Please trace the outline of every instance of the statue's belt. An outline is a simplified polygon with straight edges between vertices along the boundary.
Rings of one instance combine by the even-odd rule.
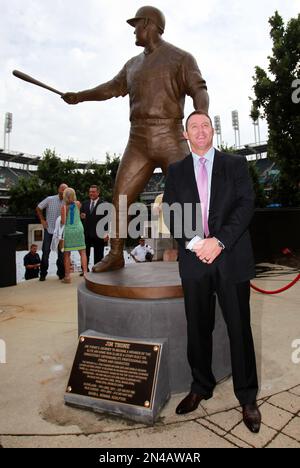
[[[151,119],[135,119],[131,120],[131,124],[132,126],[137,125],[164,125],[162,124],[168,125],[177,124],[181,125],[182,123],[182,119],[153,119],[149,118]]]

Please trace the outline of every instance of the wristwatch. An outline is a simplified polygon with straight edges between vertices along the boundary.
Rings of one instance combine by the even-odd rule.
[[[225,246],[219,239],[215,238],[219,247],[222,248],[223,251],[225,248]]]

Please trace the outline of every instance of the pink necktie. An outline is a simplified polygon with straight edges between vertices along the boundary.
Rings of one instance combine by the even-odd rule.
[[[208,177],[207,170],[205,165],[207,161],[204,157],[199,157],[199,165],[197,181],[197,185],[201,204],[202,218],[203,228],[205,236],[207,237],[209,236],[208,219]]]

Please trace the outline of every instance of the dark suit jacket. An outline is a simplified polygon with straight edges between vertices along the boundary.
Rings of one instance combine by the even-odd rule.
[[[251,179],[248,172],[247,162],[244,157],[220,152],[216,150],[215,155],[212,176],[209,218],[208,222],[211,237],[216,237],[225,245],[225,249],[214,263],[222,276],[236,283],[247,281],[255,276],[255,269],[251,243],[248,227],[254,212],[254,194]],[[193,229],[196,229],[196,205],[200,203],[194,169],[193,158],[191,153],[187,158],[169,166],[166,182],[163,202],[169,205],[177,202],[182,208],[186,202],[192,204],[192,217]],[[182,278],[198,279],[212,266],[202,263],[193,252],[186,250],[186,242],[191,239],[184,236],[180,238],[174,236],[174,217],[165,214],[164,218],[169,230],[179,243],[179,270]],[[199,232],[202,238],[203,233]]]
[[[96,214],[97,208],[100,203],[102,203],[103,202],[99,199],[92,213],[90,213],[90,208],[91,200],[87,200],[82,203],[81,209],[81,213],[85,213],[86,215],[86,219],[82,221],[84,227],[85,235],[86,239],[93,241],[96,240],[100,240],[97,235],[96,229],[97,225],[97,224],[103,217],[102,215],[98,215]]]

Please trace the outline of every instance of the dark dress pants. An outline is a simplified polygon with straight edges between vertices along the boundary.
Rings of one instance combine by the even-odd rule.
[[[94,249],[94,264],[98,263],[99,262],[103,259],[104,253],[104,248],[105,242],[101,239],[93,239],[89,237],[86,236],[85,239],[86,246],[87,264],[89,264],[90,252],[92,246]]]
[[[207,273],[198,280],[190,279],[182,279],[184,293],[187,322],[188,346],[188,360],[191,368],[193,379],[191,391],[201,395],[208,399],[212,396],[216,382],[212,372],[212,335],[215,319],[215,312],[212,306],[214,293],[216,292],[229,335],[234,392],[241,405],[254,402],[256,399],[258,388],[255,354],[250,321],[250,281],[236,284],[221,277],[214,264],[207,268]]]
[[[54,234],[49,234],[47,230],[44,230],[44,237],[42,249],[42,256],[40,273],[40,277],[46,277],[48,272],[49,264],[49,258],[52,238]],[[65,275],[64,265],[64,261],[63,252],[62,253],[58,247],[57,256],[58,254],[56,263],[57,269],[57,276],[62,279]]]

